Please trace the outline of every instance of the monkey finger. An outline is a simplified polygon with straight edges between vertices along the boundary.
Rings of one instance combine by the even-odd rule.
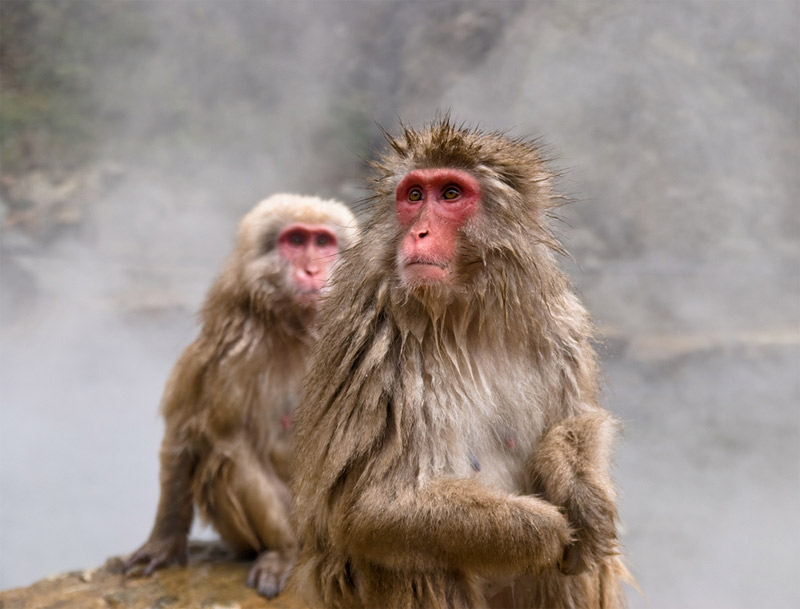
[[[143,576],[151,576],[155,571],[164,566],[167,562],[164,558],[157,557],[152,558],[143,572]]]
[[[577,575],[585,571],[589,567],[586,560],[578,545],[574,543],[567,546],[564,551],[564,555],[558,565],[560,572],[565,575]]]
[[[122,568],[123,573],[127,575],[132,569],[141,563],[151,560],[149,554],[141,550],[138,550],[128,557],[128,559],[124,561]]]

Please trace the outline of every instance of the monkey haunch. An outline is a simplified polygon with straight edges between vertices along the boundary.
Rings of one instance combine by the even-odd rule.
[[[338,202],[294,195],[275,195],[256,206],[241,222],[236,249],[208,294],[202,313],[203,326],[199,337],[187,348],[175,366],[164,393],[162,408],[166,426],[161,452],[161,496],[151,538],[127,561],[127,569],[140,562],[146,563],[145,574],[173,562],[185,563],[187,538],[192,521],[194,503],[232,549],[241,554],[262,552],[250,573],[250,582],[268,597],[280,592],[297,551],[297,541],[289,520],[290,493],[287,486],[289,449],[287,433],[291,412],[300,390],[311,340],[310,328],[328,273],[340,249],[350,246],[356,239],[356,222],[349,210]]]
[[[607,463],[615,424],[598,404],[597,372],[588,316],[555,263],[558,246],[548,229],[545,214],[554,201],[550,176],[530,143],[453,127],[446,119],[422,131],[405,130],[399,138],[389,138],[391,149],[375,166],[373,215],[361,244],[345,254],[322,313],[322,334],[313,354],[307,388],[297,412],[293,490],[303,549],[291,583],[314,607],[423,608],[504,606],[612,609],[624,603],[619,581],[626,573],[617,552],[615,496]]]

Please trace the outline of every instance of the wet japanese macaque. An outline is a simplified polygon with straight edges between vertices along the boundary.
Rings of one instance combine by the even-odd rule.
[[[590,319],[555,261],[560,248],[549,229],[547,213],[558,201],[536,146],[528,141],[456,127],[447,118],[419,131],[405,129],[375,166],[373,216],[365,229],[361,243],[344,254],[321,314],[321,335],[313,351],[307,387],[296,412],[293,483],[295,514],[302,550],[289,585],[314,608],[449,608],[514,607],[608,609],[624,605],[619,581],[628,576],[618,554],[615,494],[608,467],[616,423],[599,405],[597,370]]]
[[[202,518],[212,524],[229,547],[240,555],[259,554],[247,582],[269,598],[281,591],[299,546],[289,518],[289,427],[306,368],[308,352],[314,340],[311,329],[328,276],[340,252],[357,242],[357,222],[346,206],[335,201],[280,193],[260,203],[241,220],[236,248],[208,294],[202,312],[202,329],[198,338],[186,349],[172,371],[162,401],[165,430],[160,456],[160,499],[153,529],[147,542],[128,559],[126,569],[143,562],[145,575],[174,562],[186,564],[187,541],[196,505]]]

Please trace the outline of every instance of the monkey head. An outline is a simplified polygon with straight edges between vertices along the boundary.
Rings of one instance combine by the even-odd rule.
[[[413,294],[424,292],[475,295],[480,281],[498,284],[511,264],[536,265],[542,245],[559,250],[543,216],[556,199],[552,192],[552,174],[547,170],[535,144],[526,140],[456,126],[445,118],[419,131],[405,128],[399,137],[387,136],[390,150],[372,166],[379,172],[373,180],[377,225],[383,224],[387,241],[392,243],[397,285]]]
[[[263,299],[268,302],[286,302],[310,309],[316,308],[319,298],[325,291],[330,272],[339,252],[353,245],[357,239],[357,221],[345,205],[336,201],[291,194],[277,194],[259,203],[241,220],[236,248],[230,264],[235,267],[235,275],[254,299]]]

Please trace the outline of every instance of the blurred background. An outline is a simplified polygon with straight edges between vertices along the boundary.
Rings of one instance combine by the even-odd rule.
[[[575,259],[564,264],[604,333],[605,404],[626,424],[614,471],[620,488],[624,551],[644,594],[629,591],[632,608],[787,608],[800,606],[800,102],[800,0],[555,1],[267,0],[0,0],[0,549],[0,589],[27,585],[52,573],[100,565],[108,556],[133,551],[149,534],[158,495],[159,398],[171,366],[198,330],[195,314],[231,247],[238,219],[259,200],[280,190],[357,200],[364,196],[365,163],[383,145],[379,126],[422,125],[443,109],[470,125],[544,138],[570,204],[555,228]]]

